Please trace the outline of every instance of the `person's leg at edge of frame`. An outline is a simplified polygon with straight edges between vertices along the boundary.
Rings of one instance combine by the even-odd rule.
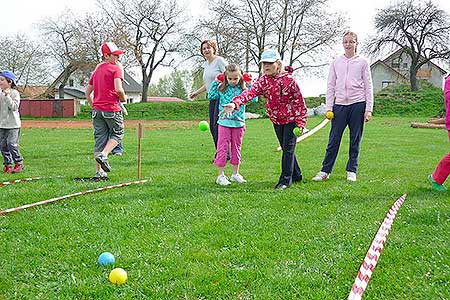
[[[356,175],[358,168],[358,159],[360,151],[360,146],[363,134],[364,124],[365,102],[359,102],[361,103],[356,103],[349,106],[348,118],[349,134],[350,135],[349,142],[349,156],[346,168],[346,171],[355,174],[349,174],[348,179],[356,180]]]
[[[333,109],[334,113],[334,117],[331,122],[332,122],[329,137],[329,141],[327,147],[325,156],[322,165],[321,171],[330,174],[332,171],[338,154],[343,133],[347,125],[347,107],[342,105],[334,105]]]
[[[440,161],[436,167],[432,175],[433,180],[440,185],[443,185],[450,173],[450,153],[447,153]]]
[[[12,165],[13,161],[11,155],[7,146],[6,137],[6,130],[4,129],[0,129],[0,148],[4,162],[4,166],[3,171],[5,173],[11,173],[12,171]]]
[[[22,171],[24,167],[23,160],[23,158],[19,150],[20,129],[18,128],[16,129],[10,129],[7,138],[7,145],[12,158],[15,164],[12,172],[14,173],[18,173]]]

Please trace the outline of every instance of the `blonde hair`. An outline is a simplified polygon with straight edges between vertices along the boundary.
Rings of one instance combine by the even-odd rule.
[[[215,41],[211,40],[206,40],[202,41],[202,42],[200,46],[200,52],[203,57],[203,55],[202,48],[204,44],[206,44],[212,48],[214,49],[214,55],[216,55],[217,51],[217,43]]]
[[[225,90],[228,84],[227,75],[230,72],[238,72],[238,73],[240,77],[239,81],[237,85],[241,87],[242,90],[244,90],[246,86],[245,87],[245,83],[243,80],[242,76],[242,72],[240,68],[237,64],[231,63],[225,67],[224,75],[224,79],[222,83],[219,84],[218,90],[221,92],[225,92]]]
[[[349,35],[353,37],[357,43],[358,41],[358,39],[357,34],[351,31],[348,31],[344,33],[343,38]],[[355,53],[357,53],[357,46],[355,46]]]

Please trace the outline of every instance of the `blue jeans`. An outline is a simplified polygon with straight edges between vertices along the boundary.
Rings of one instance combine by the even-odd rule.
[[[15,129],[0,129],[0,147],[4,161],[4,165],[11,165],[14,163],[22,163],[23,159],[20,153],[19,149],[19,145],[20,127]]]
[[[322,166],[322,171],[326,173],[331,173],[336,160],[344,130],[348,126],[350,131],[349,152],[349,156],[346,168],[347,171],[356,173],[358,169],[358,160],[364,124],[364,117],[366,102],[359,102],[349,105],[334,105],[333,107],[334,117],[331,122],[332,123],[329,136],[329,140],[324,160]]]

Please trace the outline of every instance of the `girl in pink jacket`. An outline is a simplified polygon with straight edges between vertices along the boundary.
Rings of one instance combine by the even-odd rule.
[[[428,178],[430,182],[433,189],[439,191],[447,191],[447,188],[443,184],[448,177],[450,173],[450,153],[447,153],[440,161],[437,166],[435,170]],[[450,75],[445,79],[444,91],[444,95],[446,107],[446,127],[448,131],[448,137],[450,142]]]
[[[373,90],[370,70],[368,62],[357,54],[357,47],[358,43],[356,34],[352,32],[348,32],[344,34],[343,43],[345,54],[335,59],[330,67],[326,101],[326,108],[327,112],[333,111],[334,115],[329,136],[329,140],[321,171],[311,180],[316,181],[320,181],[328,179],[335,163],[344,131],[348,125],[350,134],[349,156],[346,168],[348,181],[356,181],[356,175],[358,167],[358,160],[364,124],[371,119],[373,106]]]
[[[259,77],[252,87],[238,96],[233,98],[232,103],[225,105],[223,112],[226,114],[230,113],[235,109],[239,110],[240,105],[249,103],[254,98],[261,95],[267,99],[266,106],[267,113],[269,118],[272,122],[278,139],[283,151],[282,160],[282,172],[276,185],[275,189],[283,190],[287,188],[294,182],[300,182],[302,179],[302,174],[295,155],[296,137],[292,130],[297,127],[302,132],[307,120],[307,109],[298,84],[289,72],[282,72],[282,64],[280,54],[275,50],[270,49],[263,52],[261,58],[263,76]]]

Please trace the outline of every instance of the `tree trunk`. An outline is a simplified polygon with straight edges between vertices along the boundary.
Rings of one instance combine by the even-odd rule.
[[[416,69],[411,67],[410,72],[410,79],[411,91],[418,91],[418,86],[416,74],[417,74],[417,70]]]

